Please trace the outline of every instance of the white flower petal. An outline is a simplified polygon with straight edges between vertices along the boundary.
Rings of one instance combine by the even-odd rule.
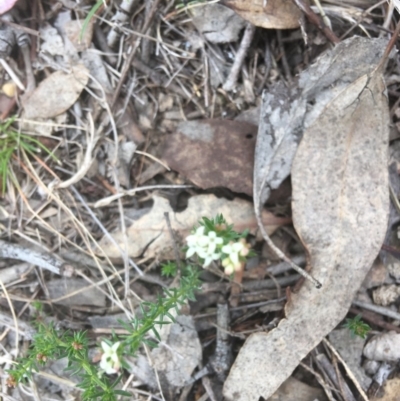
[[[109,346],[106,342],[102,341],[101,344],[102,350],[103,348],[104,353],[106,353],[110,351],[112,347]]]
[[[201,236],[203,237],[199,237],[197,241],[197,245],[202,247],[206,247],[209,243],[210,242],[208,237],[206,236]]]
[[[228,256],[227,258],[225,258],[222,262],[222,266],[225,267],[229,266],[231,262]]]
[[[232,265],[227,265],[229,266],[226,266],[224,270],[225,274],[230,275],[233,273],[234,269]]]
[[[120,342],[115,342],[117,343],[113,344],[111,348],[114,353],[116,353],[116,352],[118,349],[120,345]]]
[[[103,360],[103,359],[101,360],[99,365],[101,369],[105,371],[108,374],[112,374],[108,372],[110,371],[108,370],[112,369],[112,367],[110,363],[106,360],[105,359]]]
[[[205,227],[203,226],[201,226],[197,228],[196,231],[196,235],[200,236],[204,235],[204,233]]]
[[[196,244],[197,240],[197,237],[193,235],[188,235],[190,236],[186,237],[186,241],[189,246]]]
[[[192,256],[196,253],[196,248],[192,247],[189,247],[186,253],[186,258],[190,258]]]
[[[226,244],[228,245],[223,246],[221,250],[222,250],[222,252],[228,255],[232,252],[232,248],[231,244]]]
[[[121,362],[117,351],[120,345],[120,342],[117,342],[110,346],[105,342],[101,342],[101,346],[104,352],[101,358],[100,364],[100,368],[107,374],[112,374],[117,373],[121,365]]]
[[[237,265],[239,262],[239,254],[237,253],[231,253],[229,256],[230,260],[231,260],[233,265]]]
[[[203,268],[207,267],[211,262],[212,260],[212,258],[208,257],[206,257],[203,264]]]
[[[207,253],[206,249],[202,248],[198,248],[197,247],[196,252],[200,258],[204,259],[207,258],[208,252]]]
[[[236,253],[239,253],[244,247],[243,243],[241,242],[237,242],[232,245],[232,251]]]
[[[208,253],[212,254],[213,253],[214,253],[216,248],[216,244],[214,243],[210,243],[208,246]]]

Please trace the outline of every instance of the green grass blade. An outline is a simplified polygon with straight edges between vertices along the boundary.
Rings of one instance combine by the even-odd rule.
[[[98,0],[96,4],[92,7],[84,21],[80,34],[79,40],[82,41],[84,33],[86,30],[91,20],[97,11],[101,6],[103,4],[103,0]]]

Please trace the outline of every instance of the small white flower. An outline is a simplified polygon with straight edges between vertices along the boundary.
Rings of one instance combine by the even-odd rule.
[[[220,258],[221,254],[220,253],[216,253],[210,252],[212,253],[206,253],[202,256],[198,255],[203,259],[204,259],[203,267],[207,267],[213,260],[217,260]]]
[[[230,258],[229,256],[222,261],[222,265],[224,268],[224,270],[225,274],[230,275],[235,271],[239,271],[241,269],[242,265],[243,264],[239,261],[236,265]]]
[[[205,234],[204,236],[204,231],[205,227],[201,226],[196,229],[195,233],[186,237],[186,241],[188,245],[188,249],[186,253],[186,258],[190,258],[192,256],[196,253],[198,254],[200,250],[207,246],[208,244],[208,238]]]
[[[106,342],[102,341],[101,346],[103,350],[103,354],[101,358],[100,367],[107,374],[113,374],[118,372],[121,366],[121,362],[117,352],[121,342],[117,342],[110,347]]]
[[[207,235],[204,235],[205,227],[201,226],[202,227],[197,228],[194,234],[190,235],[185,239],[188,245],[188,249],[186,253],[186,259],[196,254],[202,259],[204,259],[203,267],[207,266],[214,260],[218,260],[220,257],[220,253],[216,252],[217,246],[223,244],[223,239],[219,237],[216,232],[212,231],[208,232]]]
[[[204,235],[205,226],[201,226],[196,229],[195,233],[186,237],[186,241],[189,247],[193,246],[194,245],[198,245],[199,241],[202,241],[205,236]]]
[[[228,255],[229,259],[233,262],[234,265],[237,265],[239,262],[239,255],[242,250],[243,250],[244,246],[245,245],[241,242],[237,242],[235,243],[231,243],[226,245],[221,248],[222,252]]]
[[[212,231],[211,231],[207,234],[208,240],[208,252],[210,253],[214,253],[217,246],[223,243],[223,239],[220,237],[218,237],[216,232]]]

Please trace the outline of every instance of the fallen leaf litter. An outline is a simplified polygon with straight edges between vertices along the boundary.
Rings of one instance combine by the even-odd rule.
[[[80,325],[87,315],[103,318],[121,310],[130,316],[125,300],[133,310],[137,298],[121,298],[136,290],[142,299],[152,298],[154,287],[167,285],[154,271],[157,261],[173,258],[174,244],[163,215],[169,213],[173,233],[181,244],[199,218],[220,212],[240,230],[248,228],[258,242],[256,217],[249,199],[254,179],[254,201],[257,207],[271,201],[270,196],[292,173],[294,226],[307,251],[312,274],[323,286],[319,291],[308,281],[288,295],[285,318],[269,334],[263,333],[277,325],[285,297],[281,290],[298,279],[298,275],[287,275],[289,266],[285,263],[266,269],[265,263],[243,272],[240,283],[211,281],[204,284],[204,305],[214,306],[229,296],[233,321],[217,322],[217,349],[223,357],[209,366],[199,388],[212,399],[221,396],[210,366],[220,371],[219,380],[224,381],[231,362],[229,339],[259,327],[242,348],[223,389],[227,396],[239,401],[272,396],[284,400],[287,392],[298,394],[297,400],[325,399],[323,393],[290,375],[303,358],[342,321],[384,239],[388,206],[386,158],[389,119],[382,68],[375,71],[388,39],[367,39],[354,36],[341,42],[296,76],[293,67],[301,52],[287,53],[294,31],[266,40],[266,48],[257,48],[262,30],[252,26],[280,29],[298,28],[310,35],[310,50],[323,43],[301,19],[302,13],[295,3],[306,6],[308,18],[318,11],[303,1],[255,1],[229,0],[195,9],[188,3],[180,14],[156,0],[143,5],[131,18],[138,26],[131,42],[128,16],[140,2],[122,0],[109,29],[101,18],[115,5],[101,5],[94,23],[89,25],[82,42],[79,38],[84,15],[74,2],[64,0],[51,9],[44,5],[47,26],[31,22],[41,36],[30,55],[34,64],[26,63],[26,86],[17,68],[9,103],[2,112],[6,117],[20,95],[22,130],[44,134],[63,159],[56,168],[42,155],[29,159],[21,157],[12,161],[26,173],[33,162],[38,172],[25,178],[18,172],[22,189],[10,193],[0,203],[1,257],[14,259],[10,266],[1,264],[0,279],[7,285],[13,300],[31,299],[32,293],[18,281],[31,280],[33,269],[27,264],[14,265],[15,260],[30,262],[47,271],[29,290],[45,301],[52,302],[61,314],[63,323]],[[182,316],[182,320],[162,333],[163,344],[152,355],[159,377],[142,354],[130,366],[153,393],[161,389],[165,399],[174,399],[181,388],[200,379],[192,374],[203,361],[203,339],[196,317]],[[376,306],[367,293],[359,293],[355,305],[397,319],[398,285],[387,275],[371,288]],[[395,332],[373,337],[364,353],[369,358],[384,361],[372,381],[392,370],[384,365],[398,360]],[[256,126],[221,119],[259,100],[260,88],[254,82],[267,82],[268,92],[263,96],[256,151],[253,155]],[[277,238],[295,236],[288,226],[292,220],[264,210],[263,217],[269,236],[278,231]],[[335,376],[335,367],[325,354],[310,354],[310,358],[321,363],[336,387],[352,400],[352,388]],[[18,320],[2,310],[0,320],[7,328],[17,323],[27,340],[35,333],[22,316]],[[72,246],[88,253],[75,257],[74,268],[57,256],[60,247],[69,261]],[[345,10],[350,19],[361,21],[362,12],[349,4]],[[128,266],[141,257],[142,268],[152,270],[143,275]],[[97,337],[109,334],[105,322],[100,327],[88,326]],[[319,10],[338,17],[338,9],[323,2]],[[183,177],[212,194],[201,194],[191,185],[185,185]],[[316,371],[311,370],[329,397],[329,388]],[[191,195],[183,211],[180,204],[180,194]],[[287,208],[273,203],[276,213],[287,216]],[[282,276],[264,279],[268,271],[279,271]],[[170,201],[153,191],[163,191],[168,186]],[[92,253],[99,245],[103,248],[102,260]],[[257,320],[257,312],[268,315],[268,322]],[[390,261],[390,271],[395,278],[396,260]],[[119,365],[108,366],[103,362],[109,372],[119,371]],[[217,186],[228,198],[213,195]],[[365,381],[357,391],[365,398]],[[17,13],[9,22],[15,27],[19,17]],[[10,336],[9,344],[18,344],[18,337]],[[71,397],[71,390],[62,390],[64,398]],[[149,186],[136,188],[135,184],[150,182]],[[211,323],[203,321],[208,330],[216,328]],[[39,388],[42,397],[54,396]],[[37,88],[29,70],[33,66]],[[111,230],[102,240],[99,232]],[[250,315],[237,313],[245,307]],[[385,249],[396,249],[395,241]],[[120,54],[114,52],[121,40]],[[240,28],[247,27],[241,40]],[[282,84],[284,76],[292,85]],[[16,69],[11,59],[9,71]],[[83,255],[93,257],[83,263]],[[254,178],[251,170],[255,158]],[[296,260],[304,261],[303,253]],[[303,360],[303,369],[310,369]]]

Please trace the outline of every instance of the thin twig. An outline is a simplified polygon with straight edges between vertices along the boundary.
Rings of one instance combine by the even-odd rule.
[[[286,55],[285,49],[283,45],[282,37],[282,33],[281,30],[277,30],[277,37],[279,49],[281,56],[282,65],[284,70],[287,81],[290,83],[292,82],[292,78],[288,61]]]
[[[316,359],[324,370],[329,378],[341,391],[340,391],[346,401],[356,401],[355,398],[347,384],[347,383],[343,382],[341,387],[340,384],[340,379],[338,376],[336,371],[331,363],[325,354],[320,354],[316,356]]]
[[[397,326],[384,320],[381,316],[371,311],[363,310],[357,309],[359,308],[352,307],[349,312],[355,315],[360,315],[363,320],[374,325],[382,328],[385,330],[390,331],[392,330],[398,332],[396,333],[400,333],[400,327]]]
[[[48,270],[56,274],[61,274],[65,262],[61,259],[54,255],[46,252],[42,252],[36,251],[20,245],[0,240],[0,258],[7,258],[21,260],[33,264],[37,266]]]
[[[254,35],[255,30],[255,26],[251,23],[247,23],[245,31],[239,48],[236,54],[235,60],[232,66],[231,70],[227,79],[223,87],[224,91],[229,91],[233,90],[233,89],[236,84],[241,67],[246,56]]]
[[[336,36],[330,28],[325,25],[320,17],[316,14],[314,12],[309,5],[304,2],[304,0],[293,0],[294,2],[299,8],[301,10],[306,14],[310,21],[318,27],[325,35],[331,42],[335,44],[340,43],[340,39]]]
[[[89,113],[88,117],[90,129],[88,130],[89,134],[87,139],[87,143],[85,155],[82,163],[77,172],[73,175],[67,180],[55,185],[55,188],[67,188],[73,184],[77,183],[79,181],[84,178],[87,173],[93,162],[93,157],[92,153],[96,146],[99,137],[96,133],[93,120]]]
[[[357,379],[347,364],[337,351],[330,342],[326,339],[322,340],[328,347],[331,351],[341,363],[345,369],[347,374],[352,381],[354,385],[357,389],[359,393],[365,401],[368,401],[368,398]]]
[[[370,303],[356,300],[355,299],[352,303],[352,304],[357,306],[374,312],[382,315],[386,316],[395,320],[400,320],[400,313],[394,311],[388,308]]]
[[[322,376],[314,370],[306,365],[305,363],[301,362],[300,361],[300,365],[306,370],[313,374],[318,382],[324,390],[329,400],[330,401],[335,401],[335,400],[332,395],[332,392],[328,385],[325,382]]]
[[[94,204],[94,208],[104,207],[109,205],[113,201],[126,196],[134,196],[138,192],[150,190],[163,189],[184,189],[193,188],[193,185],[153,185],[149,186],[138,187],[128,190],[124,190],[120,192],[110,196],[104,198],[99,200]]]

